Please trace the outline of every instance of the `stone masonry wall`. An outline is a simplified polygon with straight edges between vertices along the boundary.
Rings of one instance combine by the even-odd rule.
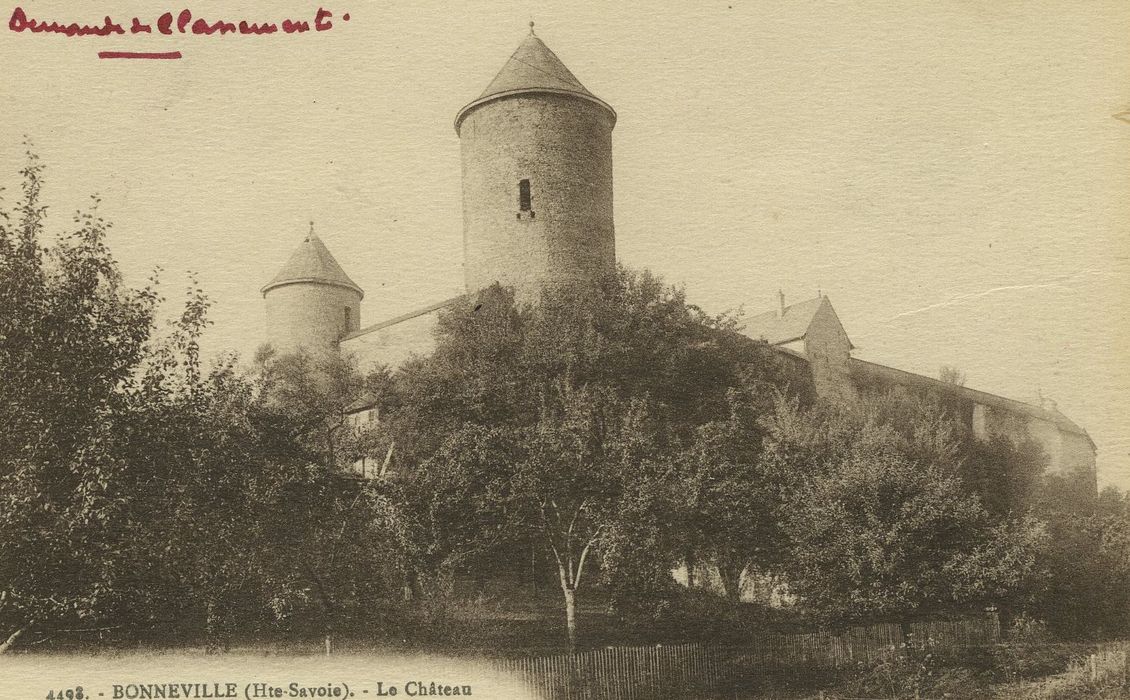
[[[468,291],[477,291],[496,281],[514,287],[521,301],[536,301],[542,286],[584,282],[615,270],[611,144],[612,116],[599,106],[582,99],[550,94],[525,94],[492,101],[473,109],[460,126],[463,172],[464,240],[465,283]],[[519,210],[519,181],[530,180],[531,212]]]
[[[309,283],[295,283],[272,288],[265,295],[268,334],[267,339],[279,352],[290,352],[303,345],[312,350],[333,348],[346,333],[357,329],[360,319],[360,295],[355,291],[332,285]],[[345,308],[349,308],[350,328],[346,327]]]
[[[850,351],[851,345],[847,335],[829,303],[824,302],[815,314],[806,334],[804,348],[811,367],[814,385],[818,395],[831,398],[851,399],[856,395],[849,371]]]
[[[346,355],[352,355],[356,358],[361,369],[369,370],[383,363],[395,369],[416,354],[427,354],[436,346],[433,334],[440,309],[426,313],[346,339],[340,345],[341,352]]]

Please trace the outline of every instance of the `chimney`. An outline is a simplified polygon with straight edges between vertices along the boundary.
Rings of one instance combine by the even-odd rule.
[[[784,317],[786,307],[785,302],[785,296],[782,290],[779,289],[778,293],[779,301],[779,317]]]

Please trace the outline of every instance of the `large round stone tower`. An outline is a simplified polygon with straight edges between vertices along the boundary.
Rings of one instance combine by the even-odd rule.
[[[265,299],[268,328],[268,341],[280,352],[290,352],[302,347],[312,351],[335,349],[343,336],[360,328],[360,303],[365,293],[347,275],[314,231],[312,223],[310,230],[279,273],[261,291]]]
[[[532,30],[480,97],[460,110],[454,122],[462,150],[465,285],[472,292],[497,282],[514,287],[521,301],[536,301],[543,287],[580,283],[589,284],[615,269],[611,135],[617,116],[612,108],[587,90],[535,34]]]

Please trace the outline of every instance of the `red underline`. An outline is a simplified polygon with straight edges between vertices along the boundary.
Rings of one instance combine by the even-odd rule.
[[[100,59],[178,59],[182,58],[181,52],[177,51],[158,53],[135,52],[121,51],[102,51],[97,54]]]

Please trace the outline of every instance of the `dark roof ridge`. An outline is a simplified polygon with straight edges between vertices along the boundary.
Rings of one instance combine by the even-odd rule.
[[[426,314],[452,305],[469,296],[468,294],[462,294],[455,297],[423,307],[381,322],[376,323],[343,336],[342,341],[353,339],[364,335]]]

